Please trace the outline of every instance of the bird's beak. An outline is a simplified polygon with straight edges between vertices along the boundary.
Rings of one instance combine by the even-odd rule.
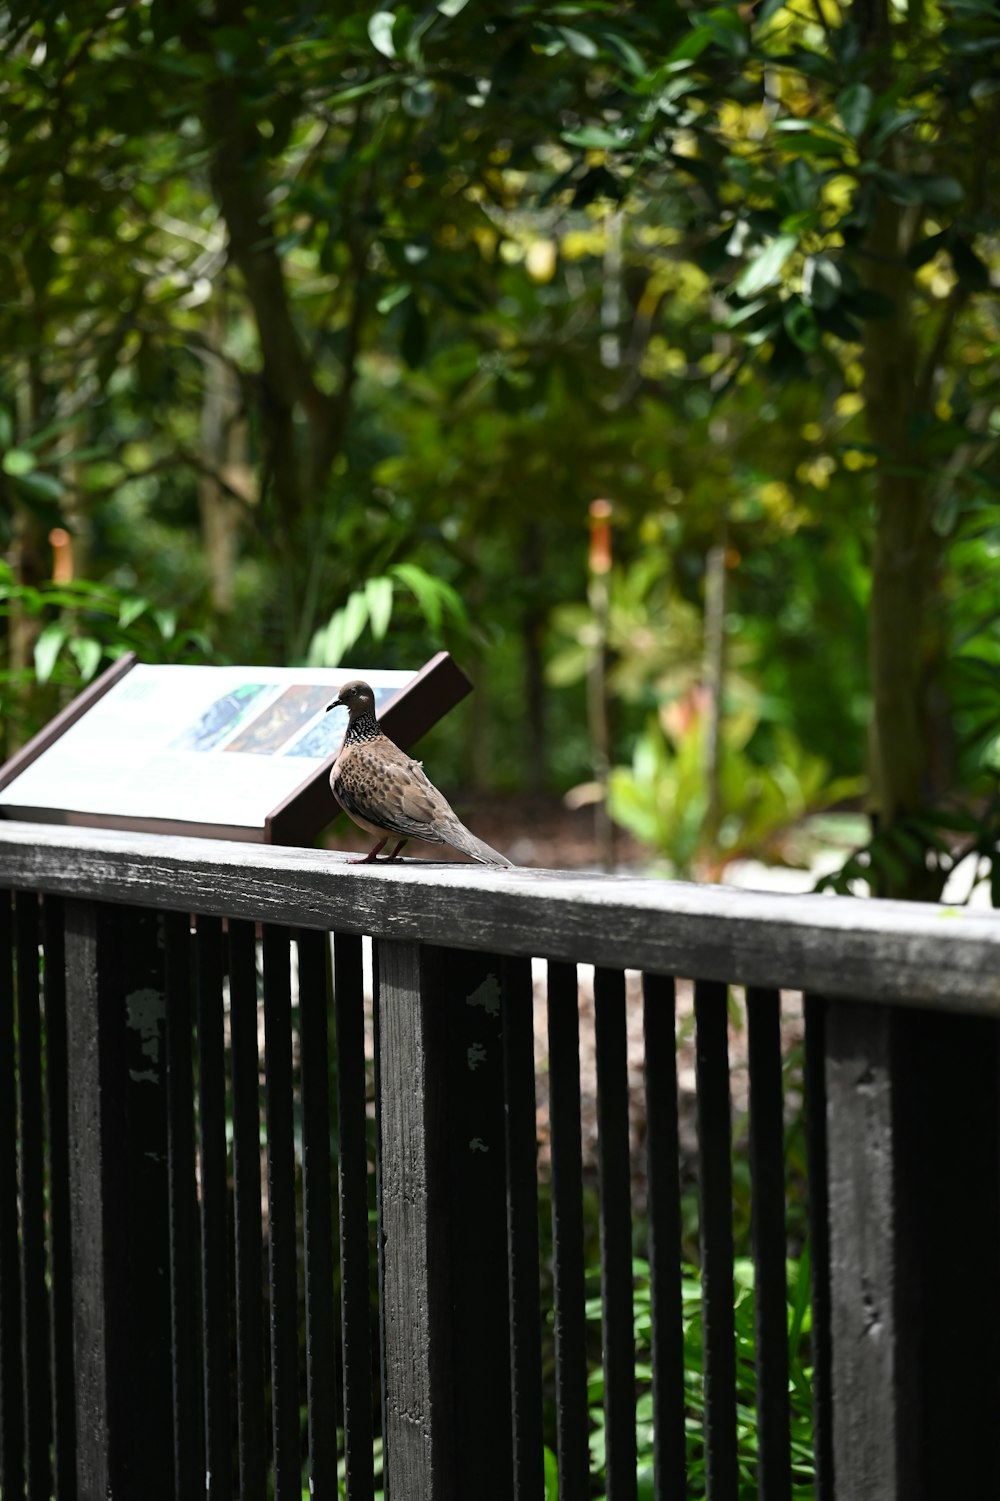
[[[327,705],[325,712],[328,712],[334,708],[340,706],[344,706],[344,700],[338,696]]]

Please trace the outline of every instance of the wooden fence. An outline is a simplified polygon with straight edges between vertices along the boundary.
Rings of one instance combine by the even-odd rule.
[[[817,1501],[923,1501],[999,1495],[1000,1114],[998,1110],[1000,920],[992,914],[828,897],[785,897],[641,880],[418,863],[349,869],[336,854],[0,823],[0,1496],[6,1501],[295,1500],[374,1496],[373,1438],[381,1430],[389,1501],[542,1501],[543,1387],[553,1386],[561,1501],[589,1498],[577,964],[594,964],[606,1497],[637,1501],[636,1427],[625,968],[642,971],[655,1471],[653,1501],[685,1496],[685,1382],[681,1308],[675,976],[694,980],[707,1488],[712,1501],[790,1501],[785,1195],[779,989],[804,991]],[[738,1467],[733,1311],[733,1208],[727,1002],[732,983],[747,987],[759,1463],[752,1483]],[[551,1269],[540,1269],[531,958],[547,959],[548,1100],[551,1140]],[[374,939],[374,1121],[368,1114],[361,934]],[[540,1271],[553,1282],[555,1367],[543,1380]],[[258,956],[262,956],[263,1059],[258,1054]]]

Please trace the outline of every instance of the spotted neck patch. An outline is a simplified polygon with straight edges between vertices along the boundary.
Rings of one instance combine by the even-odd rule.
[[[351,720],[348,726],[345,743],[349,746],[364,743],[380,736],[382,732],[377,719],[373,711],[368,711]]]

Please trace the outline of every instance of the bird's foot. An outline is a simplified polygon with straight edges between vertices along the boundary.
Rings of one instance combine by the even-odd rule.
[[[387,838],[383,838],[382,840],[376,843],[366,856],[356,859],[349,860],[348,863],[353,865],[371,863],[382,863],[377,860],[378,854],[387,842]]]

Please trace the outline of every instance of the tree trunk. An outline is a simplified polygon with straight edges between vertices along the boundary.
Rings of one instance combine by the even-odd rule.
[[[522,638],[524,657],[526,722],[526,785],[531,793],[538,795],[544,791],[547,755],[547,744],[545,714],[545,689],[542,644],[544,614],[539,595],[541,586],[542,554],[540,528],[535,524],[529,524],[525,531],[521,557],[522,577],[528,592],[522,615]]]
[[[930,382],[919,378],[918,350],[905,254],[903,210],[880,196],[867,245],[868,287],[893,303],[893,313],[866,321],[864,346],[865,392],[869,436],[880,457],[876,474],[876,514],[869,621],[869,662],[874,703],[871,739],[872,796],[880,835],[889,835],[928,802],[928,675],[930,620],[938,541],[931,524],[931,480],[914,448],[913,433]],[[941,875],[927,868],[925,851],[909,844],[894,846],[893,869],[877,872],[879,894],[935,900],[940,894]]]
[[[246,425],[241,413],[242,400],[238,381],[231,367],[220,356],[206,353],[204,358],[205,378],[201,418],[201,452],[208,466],[199,481],[199,508],[213,610],[226,614],[232,610],[234,602],[234,571],[241,516],[239,503],[213,477],[217,473],[237,487],[242,487],[248,477],[246,461]],[[220,349],[224,332],[224,314],[220,311],[212,321],[210,336],[216,348]]]

